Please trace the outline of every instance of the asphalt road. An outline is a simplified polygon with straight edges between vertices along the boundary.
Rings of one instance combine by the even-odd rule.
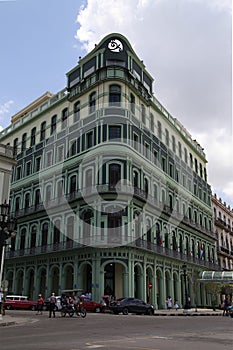
[[[62,318],[58,315],[54,318],[49,319],[47,312],[42,315],[36,316],[34,312],[28,311],[10,311],[9,314],[22,317],[23,321],[19,325],[15,325],[4,327],[0,327],[0,350],[30,350],[34,349],[47,350],[53,349],[58,350],[85,350],[92,349],[115,350],[126,350],[130,349],[139,350],[204,350],[233,350],[233,318],[216,316],[202,316],[198,317],[184,316],[150,316],[99,314],[88,313],[87,317],[84,320],[76,316],[72,318]]]

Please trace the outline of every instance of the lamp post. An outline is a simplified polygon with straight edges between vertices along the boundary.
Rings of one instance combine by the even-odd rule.
[[[188,309],[189,308],[188,301],[187,285],[187,265],[185,264],[182,265],[183,273],[184,280],[185,296],[185,302],[184,309]]]
[[[9,215],[9,204],[6,203],[6,200],[5,203],[0,205],[0,258],[1,256],[0,263],[1,261],[0,270],[0,293],[2,293],[2,285],[3,269],[4,265],[5,249],[7,244],[7,240],[12,237],[15,237],[16,233],[15,229],[16,227],[16,218],[12,219]],[[4,311],[4,304],[2,301],[1,308],[1,317]]]

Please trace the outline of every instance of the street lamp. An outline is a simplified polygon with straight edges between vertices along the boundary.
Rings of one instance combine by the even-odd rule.
[[[1,294],[2,280],[3,274],[4,260],[5,252],[5,248],[7,244],[7,239],[12,238],[10,237],[15,237],[16,233],[15,228],[16,230],[16,219],[14,218],[12,219],[9,215],[9,204],[6,203],[6,200],[4,203],[0,205],[0,255],[1,259],[0,272],[0,292]],[[3,302],[2,304],[1,311],[1,316],[3,313]]]
[[[183,273],[184,280],[185,296],[185,302],[184,309],[188,309],[189,308],[187,288],[187,265],[185,264],[182,265]]]

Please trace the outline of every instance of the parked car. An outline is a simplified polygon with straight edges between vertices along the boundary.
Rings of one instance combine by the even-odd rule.
[[[233,317],[233,305],[231,306],[229,306],[227,310],[228,314],[232,319]]]
[[[56,311],[61,310],[62,307],[61,302],[61,296],[56,296],[55,312]],[[50,297],[45,299],[43,309],[45,310],[49,310],[50,301]]]
[[[7,295],[4,302],[4,307],[6,310],[17,309],[23,309],[36,310],[37,306],[37,301],[30,301],[28,297],[27,296],[13,295]]]
[[[87,310],[85,311],[96,312],[103,312],[103,305],[100,303],[96,302],[85,296],[79,296],[80,302],[82,302],[82,307]]]
[[[129,297],[124,297],[111,302],[109,308],[114,314],[118,314],[122,312],[124,316],[129,314],[127,313],[145,314],[149,315],[153,315],[154,314],[154,310],[153,305],[145,303],[143,300],[135,298]]]

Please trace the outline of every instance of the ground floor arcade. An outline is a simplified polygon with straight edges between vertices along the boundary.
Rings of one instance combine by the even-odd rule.
[[[42,255],[29,258],[23,258],[7,259],[5,267],[5,278],[8,282],[8,291],[15,294],[29,295],[31,299],[36,300],[38,294],[40,293],[45,297],[49,296],[52,291],[60,295],[63,289],[68,289],[79,288],[86,292],[91,293],[94,300],[99,301],[102,295],[109,294],[115,296],[116,298],[124,296],[134,296],[148,301],[154,305],[155,309],[159,309],[166,308],[166,299],[170,295],[174,302],[176,299],[181,306],[185,304],[185,284],[183,266],[183,262],[175,259],[142,250],[129,247],[121,247],[113,249],[103,249],[85,248],[78,250],[62,252],[52,255]],[[206,294],[204,286],[198,282],[198,278],[201,271],[200,267],[193,264],[187,264],[186,282],[187,292],[190,297],[192,305],[205,306],[211,306],[211,298]]]

